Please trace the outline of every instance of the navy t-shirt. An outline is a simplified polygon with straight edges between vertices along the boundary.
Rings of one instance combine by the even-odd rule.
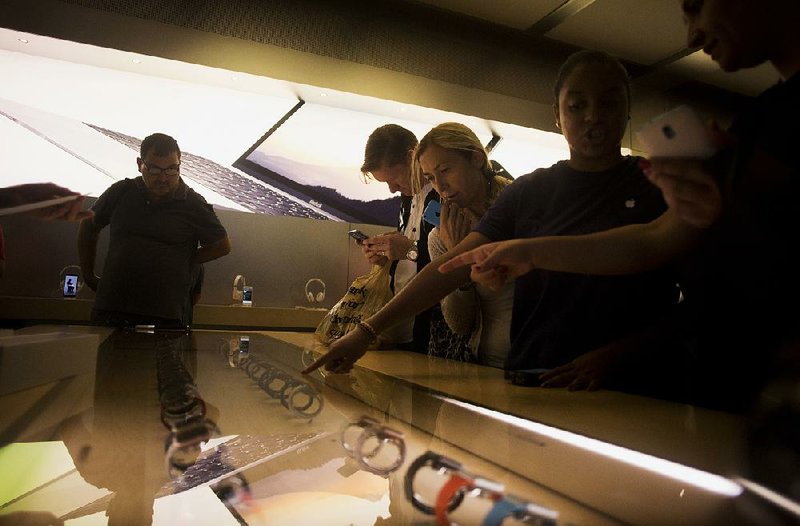
[[[666,271],[627,276],[596,276],[535,270],[516,279],[511,329],[511,348],[506,365],[506,369],[550,368],[564,364],[582,354],[595,349],[651,322],[669,310],[677,301],[679,293],[675,279]],[[625,157],[615,168],[604,172],[582,172],[572,169],[565,160],[520,177],[504,190],[474,230],[494,241],[542,236],[587,234],[629,224],[650,222],[667,209],[660,191],[646,179],[638,167],[638,157]]]

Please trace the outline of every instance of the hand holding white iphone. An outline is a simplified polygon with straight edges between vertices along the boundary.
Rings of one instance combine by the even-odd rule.
[[[682,105],[652,119],[635,134],[638,140],[644,148],[649,158],[707,159],[714,155],[716,148],[711,139],[707,128],[694,110],[688,106]]]

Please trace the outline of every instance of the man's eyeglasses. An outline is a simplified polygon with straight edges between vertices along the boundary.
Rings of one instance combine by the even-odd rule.
[[[163,173],[168,176],[173,176],[178,175],[180,166],[180,164],[170,166],[166,168],[162,168],[155,166],[150,166],[142,160],[142,164],[145,168],[148,174],[153,175],[159,175]]]

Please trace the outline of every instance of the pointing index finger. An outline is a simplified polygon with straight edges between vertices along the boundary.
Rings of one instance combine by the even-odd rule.
[[[306,375],[311,373],[327,363],[329,359],[329,355],[325,354],[319,358],[306,368],[300,372],[301,374]]]
[[[474,251],[468,251],[452,258],[438,267],[438,271],[442,273],[447,273],[461,267],[477,263],[477,256]]]

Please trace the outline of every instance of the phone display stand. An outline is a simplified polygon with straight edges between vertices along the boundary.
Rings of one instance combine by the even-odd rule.
[[[242,292],[242,307],[251,307],[253,304],[253,286],[244,286]]]
[[[59,279],[59,290],[58,294],[62,295],[64,299],[75,299],[84,285],[80,266],[72,264],[61,269]]]

